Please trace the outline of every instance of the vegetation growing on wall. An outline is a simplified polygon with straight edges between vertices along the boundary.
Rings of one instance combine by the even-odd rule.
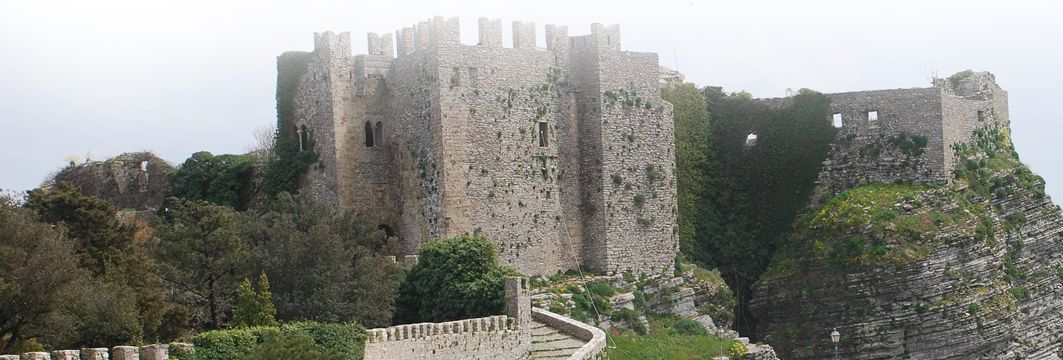
[[[267,166],[262,190],[271,197],[281,192],[296,193],[301,178],[313,163],[317,162],[319,156],[315,150],[312,134],[307,134],[308,141],[304,142],[301,149],[299,135],[296,130],[294,98],[300,80],[307,70],[312,54],[304,52],[290,51],[278,56],[277,103],[277,131],[273,155]]]
[[[800,210],[807,204],[816,179],[836,132],[829,122],[829,98],[810,90],[801,90],[799,94],[776,104],[753,100],[749,93],[725,93],[719,88],[706,88],[698,95],[691,86],[681,86],[665,92],[666,100],[672,102],[676,119],[676,147],[680,218],[679,234],[681,248],[694,262],[719,269],[737,297],[736,326],[741,332],[751,332],[754,324],[746,309],[752,285],[766,268],[777,246]],[[757,134],[757,143],[748,146],[746,140],[749,134]]]

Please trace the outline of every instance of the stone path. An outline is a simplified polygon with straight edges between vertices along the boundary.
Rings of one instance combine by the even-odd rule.
[[[567,359],[587,342],[560,332],[558,330],[536,321],[532,321],[531,326],[532,359]]]

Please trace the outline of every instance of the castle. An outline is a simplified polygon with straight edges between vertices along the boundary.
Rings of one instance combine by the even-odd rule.
[[[857,186],[872,183],[923,183],[946,184],[951,182],[956,164],[955,145],[969,143],[976,129],[996,126],[1005,127],[1009,126],[1007,93],[996,84],[994,76],[987,72],[973,72],[967,71],[946,79],[934,79],[932,87],[922,88],[868,91],[828,94],[831,101],[832,122],[839,130],[828,159],[820,173],[818,193],[834,193]]]
[[[368,54],[352,56],[350,35],[328,32],[315,34],[313,53],[282,55],[278,60],[279,136],[297,137],[302,148],[318,152],[319,160],[303,179],[300,190],[336,208],[353,210],[399,240],[404,254],[412,254],[429,239],[469,234],[486,236],[494,242],[503,262],[527,274],[551,274],[580,266],[603,272],[658,273],[672,268],[677,247],[676,222],[677,214],[672,106],[660,98],[661,75],[657,54],[622,51],[619,27],[593,24],[589,35],[569,36],[566,26],[546,26],[546,48],[537,48],[535,24],[513,22],[512,48],[503,47],[501,20],[479,19],[479,44],[460,44],[458,19],[438,17],[396,32],[396,36],[368,34]]]

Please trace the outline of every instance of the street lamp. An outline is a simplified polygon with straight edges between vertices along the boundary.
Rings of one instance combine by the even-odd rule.
[[[838,343],[840,339],[840,334],[837,329],[838,328],[834,328],[830,335],[831,337],[831,341],[833,342],[834,346],[834,358],[838,360]]]

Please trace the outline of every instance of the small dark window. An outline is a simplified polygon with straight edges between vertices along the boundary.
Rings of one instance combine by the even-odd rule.
[[[538,127],[539,147],[549,147],[548,134],[548,124],[545,122],[538,123]]]
[[[978,111],[977,112],[977,118],[979,122],[984,122],[986,119],[985,115],[985,111],[980,111],[982,110]]]
[[[832,117],[832,125],[836,128],[841,128],[843,125],[843,121],[842,114],[840,113],[834,113]]]
[[[478,68],[474,67],[469,67],[468,70],[469,74],[468,74],[470,86],[474,87],[478,86]]]
[[[299,142],[300,151],[306,151],[309,141],[309,133],[305,125],[301,125],[297,130]]]
[[[383,124],[379,120],[376,124],[375,132],[374,135],[375,139],[375,143],[378,145],[383,146],[385,142],[384,139]]]
[[[374,145],[374,134],[373,130],[372,125],[368,120],[365,124],[365,146],[368,147],[373,147]]]

